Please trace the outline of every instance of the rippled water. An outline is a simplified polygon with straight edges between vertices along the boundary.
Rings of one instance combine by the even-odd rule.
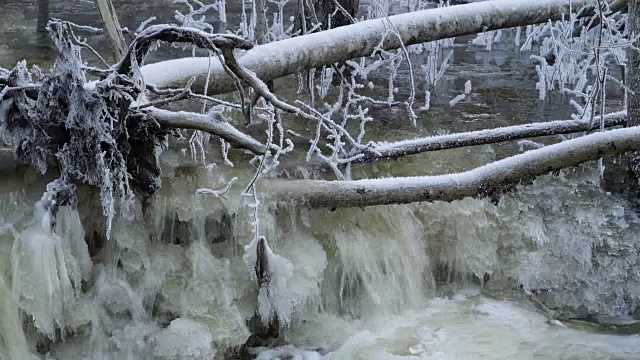
[[[640,223],[635,202],[614,185],[604,192],[591,164],[555,176],[546,176],[504,198],[497,206],[486,200],[467,199],[451,203],[429,203],[331,211],[294,208],[281,199],[271,198],[266,188],[259,221],[278,260],[281,280],[272,300],[289,322],[276,349],[263,349],[260,358],[395,359],[639,359],[639,336],[604,334],[553,320],[553,314],[582,319],[596,313],[630,323],[640,301]],[[243,343],[250,334],[244,322],[256,309],[258,292],[243,257],[243,247],[251,238],[250,213],[236,190],[225,200],[193,195],[198,187],[220,187],[236,175],[244,187],[254,171],[240,152],[231,151],[232,168],[222,164],[218,142],[208,150],[207,158],[220,163],[207,169],[190,158],[186,141],[177,140],[162,156],[163,186],[145,207],[137,207],[134,220],[117,220],[110,242],[101,245],[104,223],[99,206],[89,190],[80,188],[79,211],[60,211],[58,237],[38,227],[43,215],[37,203],[53,175],[43,178],[23,167],[0,182],[0,292],[19,294],[18,305],[33,318],[40,330],[63,326],[74,331],[52,343],[38,335],[28,317],[18,318],[16,300],[6,295],[0,302],[0,359],[28,359],[25,349],[57,359],[197,359],[221,356],[224,348]],[[511,33],[491,52],[468,45],[473,36],[456,39],[452,66],[440,83],[430,111],[420,113],[419,128],[412,128],[404,111],[394,108],[373,110],[376,121],[367,132],[371,139],[393,139],[566,118],[571,111],[562,97],[537,101],[536,75],[527,53],[516,52]],[[519,151],[518,144],[498,144],[422,154],[398,161],[359,168],[354,176],[440,174],[472,168]],[[35,32],[36,1],[4,1],[0,6],[7,21],[0,25],[0,66],[9,67],[22,58],[47,67],[54,58],[49,43]],[[123,25],[132,28],[152,14],[169,22],[172,9],[169,1],[114,1]],[[51,16],[98,26],[96,12],[91,1],[51,1]],[[297,96],[291,79],[276,81],[276,93],[290,100]],[[451,109],[447,103],[472,80],[472,96]],[[83,290],[76,293],[66,284],[62,269],[83,282]],[[230,24],[238,22],[238,3],[228,6]],[[312,126],[292,118],[289,126],[299,132]],[[538,290],[538,295],[528,296],[518,285]],[[625,176],[611,164],[614,181]],[[408,96],[408,88],[401,85],[397,97]],[[408,83],[407,69],[399,74],[400,82]],[[16,330],[26,318],[25,335]],[[425,90],[418,75],[418,92]],[[544,299],[544,305],[530,299]]]

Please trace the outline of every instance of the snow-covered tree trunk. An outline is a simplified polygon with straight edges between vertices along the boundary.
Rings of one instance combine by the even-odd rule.
[[[635,40],[634,45],[627,50],[627,55],[628,59],[626,71],[626,79],[627,85],[631,91],[628,92],[627,99],[628,125],[633,126],[640,125],[640,54],[636,48],[640,45],[640,41]],[[628,0],[629,9],[628,14],[629,34],[632,39],[637,39],[637,36],[640,32],[640,0]],[[634,152],[631,156],[631,169],[640,182],[640,152]]]
[[[545,0],[531,1],[491,0],[488,1],[421,11],[391,16],[385,19],[373,19],[325,31],[292,38],[255,47],[239,57],[239,64],[255,73],[263,81],[272,80],[299,72],[369,55],[379,46],[382,38],[382,48],[386,50],[397,49],[404,46],[481,32],[560,20],[567,17],[571,8],[575,11],[585,5],[590,4],[592,0]],[[184,58],[147,65],[142,68],[142,72],[147,82],[162,87],[181,87],[193,77],[197,78],[194,89],[202,88],[208,73],[210,73],[207,94],[213,95],[236,90],[234,80],[229,77],[220,63],[215,61],[210,70],[210,58]],[[397,35],[389,33],[391,23]]]
[[[361,152],[350,155],[356,159],[350,162],[351,166],[366,163],[374,163],[385,160],[397,159],[403,157],[428,152],[472,146],[484,145],[531,138],[555,135],[569,134],[600,129],[600,120],[606,128],[625,125],[627,121],[626,113],[624,111],[607,114],[601,120],[599,115],[592,125],[589,120],[559,120],[495,128],[468,132],[434,136],[378,144],[375,148],[378,153],[366,152]],[[324,161],[318,159],[312,162],[305,162],[302,166],[307,169],[311,168],[320,171],[329,172],[332,168]],[[301,166],[297,164],[284,169],[285,173],[294,171]]]

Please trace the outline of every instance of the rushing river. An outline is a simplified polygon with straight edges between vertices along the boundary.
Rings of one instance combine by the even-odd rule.
[[[205,161],[191,158],[188,141],[182,138],[161,154],[162,187],[150,200],[134,209],[135,219],[116,218],[109,240],[104,240],[104,218],[94,191],[80,187],[78,211],[63,207],[57,215],[55,235],[39,225],[47,218],[42,195],[55,173],[42,176],[24,166],[0,177],[0,359],[222,359],[224,349],[244,343],[250,334],[245,322],[259,305],[273,307],[286,321],[280,340],[260,352],[259,359],[512,359],[639,360],[640,342],[637,320],[640,316],[640,221],[637,200],[624,189],[625,173],[616,166],[620,159],[607,162],[604,190],[594,163],[542,178],[507,195],[496,206],[488,200],[467,199],[450,203],[425,203],[327,211],[298,208],[269,196],[269,189],[261,189],[260,226],[274,252],[271,264],[278,274],[268,302],[258,302],[259,294],[242,248],[250,242],[252,213],[238,192],[251,180],[254,169],[241,151],[230,151],[233,168],[223,163],[218,141],[212,139]],[[412,128],[405,112],[397,108],[376,108],[366,135],[372,139],[395,139],[568,118],[572,110],[560,95],[540,102],[535,85],[537,78],[529,53],[516,51],[513,32],[504,32],[504,37],[491,51],[470,44],[474,37],[456,38],[451,65],[431,96],[431,110],[419,112],[418,127]],[[47,69],[56,57],[50,43],[36,32],[37,1],[4,0],[0,5],[0,65],[8,69],[22,58]],[[511,143],[426,153],[394,162],[360,167],[353,177],[398,175],[441,174],[473,168],[521,151],[519,144]],[[173,5],[169,0],[145,1],[114,1],[122,25],[133,29],[150,16],[158,16],[159,21],[172,21]],[[99,27],[98,15],[91,0],[51,1],[51,16]],[[194,194],[197,188],[221,188],[235,175],[241,184],[222,199]],[[290,100],[297,96],[293,78],[275,82],[275,93]],[[407,68],[400,69],[398,99],[409,95]],[[470,96],[451,108],[448,102],[462,92],[468,79],[473,84]],[[240,4],[227,4],[228,23],[239,24]],[[418,108],[425,101],[419,66],[415,66]],[[312,125],[298,121],[289,126],[297,132],[309,131]],[[612,91],[609,105],[616,109],[620,95]],[[302,157],[308,144],[301,142],[295,156]],[[83,287],[72,289],[69,279]],[[414,54],[416,64],[425,59]],[[265,135],[251,130],[259,140]]]

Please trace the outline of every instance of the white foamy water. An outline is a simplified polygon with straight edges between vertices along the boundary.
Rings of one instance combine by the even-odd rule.
[[[441,360],[502,359],[574,359],[578,360],[615,359],[637,359],[640,352],[640,338],[636,336],[620,336],[591,334],[551,324],[540,314],[513,302],[496,300],[478,296],[462,296],[452,299],[437,298],[429,301],[426,309],[386,319],[357,332],[346,339],[345,343],[333,352],[326,355],[322,359],[436,359]],[[301,358],[314,358],[297,355]]]

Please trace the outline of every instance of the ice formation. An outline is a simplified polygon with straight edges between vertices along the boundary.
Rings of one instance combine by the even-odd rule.
[[[36,206],[33,224],[21,232],[13,247],[11,259],[12,263],[13,293],[21,309],[31,316],[38,330],[50,337],[54,337],[58,329],[64,334],[67,325],[66,316],[75,304],[79,294],[82,281],[88,280],[93,265],[89,255],[80,218],[77,211],[67,206],[61,207],[55,216],[50,209],[53,200],[51,194],[45,193]]]

